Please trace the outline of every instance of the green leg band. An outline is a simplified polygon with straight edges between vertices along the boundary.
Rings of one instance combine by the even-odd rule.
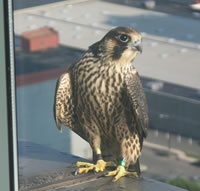
[[[125,167],[126,163],[127,162],[123,160],[122,159],[119,163],[120,166]]]

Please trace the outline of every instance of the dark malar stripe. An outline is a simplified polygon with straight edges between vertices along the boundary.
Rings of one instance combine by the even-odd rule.
[[[115,46],[114,48],[113,55],[112,56],[113,60],[117,60],[120,59],[120,58],[122,54],[127,48],[126,46]]]

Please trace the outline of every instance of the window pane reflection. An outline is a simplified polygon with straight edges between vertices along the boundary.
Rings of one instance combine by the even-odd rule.
[[[57,131],[53,116],[53,110],[54,94],[57,78],[66,71],[70,64],[76,62],[87,48],[93,43],[99,40],[111,28],[117,26],[129,26],[135,28],[142,33],[144,50],[143,54],[137,57],[134,63],[141,76],[149,104],[150,125],[149,136],[141,159],[144,166],[151,166],[152,162],[150,158],[164,159],[157,157],[158,153],[149,154],[148,142],[171,148],[179,149],[187,153],[200,153],[199,146],[199,130],[200,122],[199,118],[200,102],[200,77],[199,73],[200,45],[199,33],[200,29],[200,22],[191,11],[182,9],[183,4],[177,1],[179,7],[174,7],[166,0],[168,9],[164,9],[162,2],[152,10],[144,9],[143,4],[136,1],[59,1],[52,5],[52,1],[44,2],[40,1],[35,4],[30,4],[21,0],[14,0],[14,7],[15,44],[16,64],[17,102],[17,117],[19,152],[19,168],[22,185],[24,177],[36,175],[60,169],[69,164],[64,159],[68,153],[91,160],[92,152],[88,144],[67,128],[63,128],[62,135]],[[145,175],[159,177],[162,181],[171,178],[170,174],[164,175],[159,171],[150,169]],[[182,169],[182,173],[187,177],[197,176],[200,171],[193,166],[189,166],[193,173],[184,173],[188,170]],[[53,31],[57,31],[58,43],[54,38]],[[172,166],[173,176],[180,175]],[[53,32],[47,39],[47,31]],[[28,32],[32,32],[28,37],[23,35]],[[161,164],[170,168],[170,163]],[[31,48],[30,42],[36,47]],[[184,5],[190,6],[188,1]],[[36,167],[29,164],[36,164]]]

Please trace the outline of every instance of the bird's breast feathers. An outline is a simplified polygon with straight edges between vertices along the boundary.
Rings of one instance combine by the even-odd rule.
[[[113,64],[102,67],[95,67],[85,74],[85,71],[83,70],[79,73],[77,83],[78,81],[77,92],[77,107],[79,111],[79,116],[83,117],[85,126],[88,122],[88,125],[92,123],[104,129],[108,129],[112,126],[116,125],[122,117],[123,109],[123,104],[121,103],[122,97],[121,91],[125,88],[124,84],[125,84],[126,75],[131,72],[134,74],[137,71],[130,65],[129,67],[125,67],[122,65],[117,64]]]

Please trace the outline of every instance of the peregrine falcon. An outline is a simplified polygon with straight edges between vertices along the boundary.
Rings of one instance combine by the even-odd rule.
[[[130,170],[130,166],[137,163],[140,155],[143,143],[143,139],[147,136],[148,124],[148,115],[146,98],[144,92],[138,73],[132,63],[138,53],[142,52],[141,42],[143,37],[136,30],[129,27],[118,27],[111,30],[99,41],[91,45],[79,61],[69,67],[68,71],[61,76],[57,83],[55,95],[54,112],[55,121],[58,129],[61,130],[61,125],[63,124],[79,135],[89,143],[93,151],[95,160],[94,163],[77,162],[78,173],[88,173],[88,171],[93,170],[96,172],[104,171],[107,167],[116,166],[115,170],[107,173],[106,176],[114,176],[114,182],[123,176],[138,176],[139,172]]]

